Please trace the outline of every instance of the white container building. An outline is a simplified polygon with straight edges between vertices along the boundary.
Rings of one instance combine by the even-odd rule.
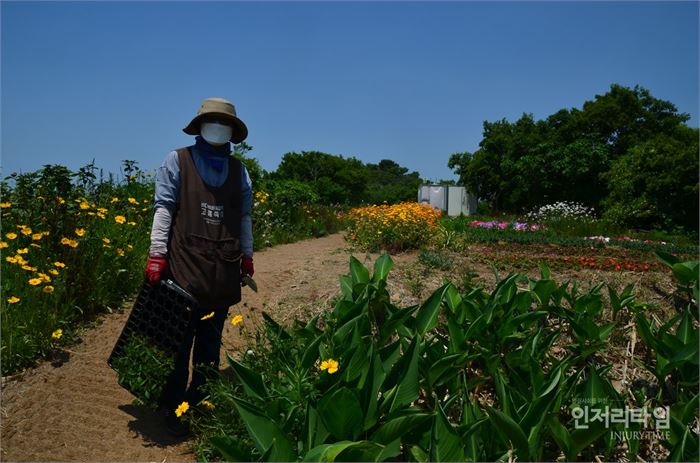
[[[466,190],[464,186],[455,186],[431,184],[427,184],[419,186],[418,195],[418,202],[429,204],[434,207],[446,213],[452,217],[462,215],[473,215],[477,213],[477,198]]]

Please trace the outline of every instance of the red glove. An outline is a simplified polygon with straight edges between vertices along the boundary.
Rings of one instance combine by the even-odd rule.
[[[244,255],[241,260],[241,271],[242,275],[247,275],[251,277],[253,276],[254,272],[254,268],[253,261],[252,257],[249,257]]]
[[[161,278],[161,273],[165,271],[168,267],[167,260],[162,256],[149,256],[149,257],[145,271],[145,274],[149,280],[150,284],[154,284],[158,282]]]

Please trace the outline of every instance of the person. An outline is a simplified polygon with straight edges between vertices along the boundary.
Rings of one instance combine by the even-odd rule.
[[[164,390],[161,402],[167,430],[178,436],[186,435],[190,430],[175,414],[176,408],[184,401],[196,406],[205,396],[200,387],[206,382],[209,369],[218,369],[222,332],[230,306],[241,301],[241,276],[254,274],[251,210],[252,204],[252,184],[245,166],[231,155],[230,143],[238,144],[247,137],[248,128],[237,116],[234,105],[223,98],[210,98],[203,101],[197,114],[183,130],[187,134],[196,136],[194,145],[171,151],[156,174],[154,210],[150,250],[145,273],[151,285],[163,278],[170,278],[194,296],[199,306],[194,308],[190,332],[175,359],[175,368]],[[192,353],[192,378],[188,386],[191,349]]]

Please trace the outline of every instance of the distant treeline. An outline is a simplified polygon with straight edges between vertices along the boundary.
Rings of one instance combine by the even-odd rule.
[[[679,112],[673,103],[655,98],[644,87],[627,88],[613,83],[608,92],[584,103],[582,109],[562,109],[543,120],[535,120],[531,114],[525,114],[513,124],[505,120],[483,123],[483,138],[477,151],[452,154],[448,164],[460,178],[461,182],[481,198],[489,201],[494,211],[521,213],[543,204],[559,201],[577,201],[602,213],[602,218],[629,227],[698,230],[698,129],[685,125],[691,116]]]
[[[271,194],[287,194],[292,193],[299,199],[304,199],[308,202],[330,205],[356,206],[366,204],[397,203],[403,201],[416,201],[418,188],[422,182],[418,172],[412,172],[391,160],[381,160],[378,164],[365,163],[353,157],[349,158],[315,151],[291,152],[285,154],[277,169],[272,172],[263,171],[256,159],[246,156],[252,148],[244,142],[235,146],[235,155],[245,163],[257,191],[264,191]]]

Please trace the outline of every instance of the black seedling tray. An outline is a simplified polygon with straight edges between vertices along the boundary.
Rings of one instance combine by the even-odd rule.
[[[144,337],[165,354],[174,359],[187,335],[192,315],[193,308],[197,307],[197,302],[190,294],[171,280],[161,280],[158,284],[152,285],[145,279],[127,321],[107,362],[113,368],[113,360],[122,355],[126,344],[132,336],[140,336]]]

